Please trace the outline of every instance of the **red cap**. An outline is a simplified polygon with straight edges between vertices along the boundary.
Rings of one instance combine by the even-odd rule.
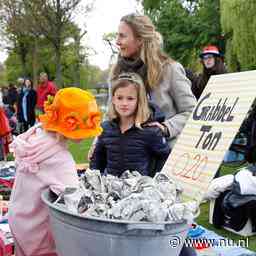
[[[221,55],[218,48],[216,46],[212,45],[207,45],[209,46],[204,47],[202,52],[201,52],[199,56],[200,56],[201,59],[204,55],[208,54],[212,54],[216,56],[221,56]]]

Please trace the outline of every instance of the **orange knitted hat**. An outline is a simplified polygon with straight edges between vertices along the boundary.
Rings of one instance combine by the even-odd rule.
[[[95,98],[90,92],[81,89],[79,88],[71,87],[59,90],[55,96],[48,96],[48,100],[44,104],[45,114],[39,116],[39,119],[42,124],[44,129],[50,131],[54,131],[59,133],[70,139],[82,139],[97,136],[102,132],[102,128],[100,127],[101,115],[98,108]]]

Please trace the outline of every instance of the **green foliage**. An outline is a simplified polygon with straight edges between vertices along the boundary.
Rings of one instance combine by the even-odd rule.
[[[6,79],[6,70],[5,70],[3,65],[0,63],[0,87],[6,84],[7,80]]]
[[[87,139],[80,142],[81,143],[72,142],[70,141],[68,145],[70,151],[73,156],[76,163],[83,163],[88,162],[88,157],[87,159],[88,152],[91,146],[93,139]]]
[[[9,65],[7,66],[8,72],[8,80],[16,79],[17,75],[22,76],[32,76],[35,82],[37,73],[43,70],[50,74],[51,79],[55,79],[57,84],[63,85],[72,83],[73,80],[79,85],[80,75],[80,64],[84,56],[80,52],[80,42],[86,31],[82,32],[72,20],[78,7],[82,7],[79,11],[85,14],[91,11],[92,1],[88,1],[80,6],[81,0],[67,0],[63,1],[55,0],[38,0],[34,1],[24,0],[0,0],[0,30],[3,36],[8,40],[8,44],[12,45],[13,51],[11,51],[14,56],[9,62],[15,66],[19,63],[21,68],[16,69]],[[72,49],[71,45],[67,55],[65,44],[68,39],[74,39],[75,45]],[[67,75],[62,78],[63,65],[66,65],[66,73],[71,72],[69,66],[73,66],[73,76]],[[69,53],[73,50],[72,54]]]
[[[101,71],[99,67],[91,65],[87,65],[82,68],[82,72],[81,77],[85,78],[84,79],[84,84],[83,84],[85,89],[94,88],[94,85],[100,82],[104,82],[103,76],[103,72]]]
[[[221,34],[219,11],[219,0],[200,0],[196,1],[168,0],[157,0],[159,1],[144,0],[143,3],[145,11],[151,18],[155,24],[159,32],[163,35],[164,43],[164,48],[167,53],[175,59],[182,63],[185,66],[191,67],[192,69],[196,69],[197,67],[198,54],[202,47],[210,43],[215,44],[222,47],[223,44]]]
[[[190,46],[192,42],[191,38],[189,35],[189,30],[190,26],[188,26],[190,22],[189,20],[189,16],[184,8],[177,1],[174,5],[174,1],[169,8],[164,12],[164,17],[159,18],[159,26],[163,29],[161,31],[165,39],[165,48],[168,53],[176,59],[182,62],[187,64],[189,56],[191,51]],[[166,33],[167,25],[172,28],[170,32]],[[169,20],[168,24],[165,23]],[[169,19],[170,16],[173,19]]]
[[[255,49],[256,41],[256,36],[255,32],[256,26],[256,18],[255,14],[256,8],[256,0],[220,0],[221,12],[221,22],[223,30],[228,41],[226,49],[227,53],[226,56],[226,60],[232,71],[243,70],[249,70],[256,69],[256,53]]]
[[[143,0],[142,3],[144,7],[144,9],[150,12],[151,14],[153,10],[158,10],[160,8],[160,4],[161,0]]]
[[[95,66],[93,66],[88,63],[81,60],[80,71],[80,80],[79,84],[76,84],[76,77],[77,72],[75,72],[77,58],[74,52],[74,45],[75,44],[71,43],[64,46],[62,50],[62,61],[61,59],[62,66],[63,78],[63,82],[61,87],[73,86],[77,86],[85,89],[88,88],[92,88],[96,83],[103,82],[105,79],[104,75],[105,73]],[[5,70],[6,76],[6,80],[10,82],[16,82],[18,77],[28,76],[33,78],[33,56],[31,52],[28,53],[26,60],[26,74],[23,73],[22,64],[20,60],[19,56],[13,49],[10,53],[5,63],[6,68]],[[47,41],[43,37],[38,41],[37,58],[37,62],[36,62],[38,71],[37,76],[38,76],[40,72],[44,71],[48,73],[51,80],[55,80],[56,67],[54,63],[54,59],[55,51]],[[86,59],[85,54],[80,55]],[[84,51],[82,48],[82,52]]]
[[[27,73],[24,73],[24,69],[23,65],[24,65],[21,61],[19,53],[14,49],[12,50],[11,50],[7,59],[5,63],[6,67],[7,79],[8,81],[15,82],[16,81],[18,77],[22,77],[26,76],[33,77],[33,63],[32,65],[33,59],[32,53],[30,50],[26,56],[25,68],[26,72]],[[44,39],[40,39],[42,40],[39,40],[39,46],[37,60],[38,72],[45,71],[48,73],[50,78],[54,78],[55,71],[54,58],[54,51]]]
[[[5,60],[6,70],[6,78],[8,82],[16,83],[18,77],[19,78],[23,74],[22,67],[19,56],[13,51],[14,52],[10,52],[10,53],[6,61]]]

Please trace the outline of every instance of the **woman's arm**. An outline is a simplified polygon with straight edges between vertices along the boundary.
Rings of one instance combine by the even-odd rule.
[[[168,129],[169,133],[169,137],[171,138],[175,137],[180,134],[185,124],[193,110],[196,104],[196,100],[191,90],[191,84],[189,80],[185,75],[185,71],[181,64],[177,63],[172,63],[174,64],[168,65],[167,72],[171,72],[167,75],[170,75],[169,87],[168,91],[173,101],[176,108],[176,114],[165,121],[164,124]]]
[[[152,154],[156,156],[161,156],[167,159],[167,158],[169,155],[171,150],[169,145],[160,128],[154,127],[150,128],[149,128],[151,132],[149,136],[148,134],[148,146]]]
[[[151,166],[152,170],[150,170],[150,176],[154,176],[156,172],[162,171],[161,170],[165,163],[171,151],[170,147],[166,139],[163,135],[161,129],[157,128],[151,128],[152,132],[152,133],[149,138],[148,143],[152,160],[152,162]]]

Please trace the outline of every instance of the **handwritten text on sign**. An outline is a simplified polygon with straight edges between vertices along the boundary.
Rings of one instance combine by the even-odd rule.
[[[225,153],[228,149],[251,105],[256,95],[256,71],[238,73],[212,76],[209,82],[184,128],[175,145],[162,171],[167,173],[183,187],[184,200],[193,199],[201,200],[202,196],[206,192],[210,182],[216,172],[222,161]]]

